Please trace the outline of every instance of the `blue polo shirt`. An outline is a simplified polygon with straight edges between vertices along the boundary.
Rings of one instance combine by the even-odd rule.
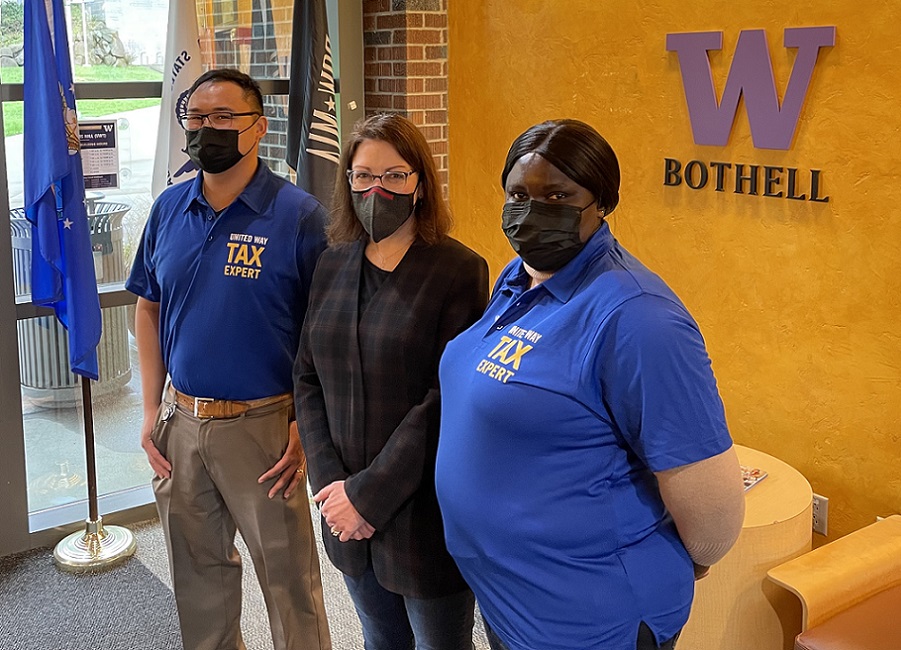
[[[671,290],[616,242],[605,223],[571,262],[533,290],[518,258],[502,272],[483,318],[448,344],[440,365],[442,408],[436,480],[448,548],[477,597],[486,621],[512,650],[634,650],[640,621],[647,622],[660,642],[673,636],[686,623],[693,594],[693,570],[691,561],[660,498],[654,473],[688,464],[725,452],[732,445],[710,363],[698,326]]]
[[[253,178],[237,199],[217,216],[202,194],[202,172],[192,181],[175,185],[163,191],[152,207],[126,288],[139,296],[160,303],[160,339],[162,356],[175,388],[191,396],[249,400],[292,391],[292,368],[307,304],[308,292],[316,261],[326,244],[324,235],[325,211],[314,197],[276,175],[261,161]]]

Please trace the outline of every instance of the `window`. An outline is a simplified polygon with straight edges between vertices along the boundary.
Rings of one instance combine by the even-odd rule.
[[[71,1],[69,14],[79,121],[102,120],[115,125],[118,160],[118,186],[86,191],[97,280],[103,303],[103,334],[98,351],[101,378],[92,385],[96,466],[100,496],[148,485],[152,474],[138,440],[143,416],[140,379],[133,324],[133,298],[123,288],[153,201],[150,190],[158,127],[168,11],[167,4],[148,0]],[[46,521],[46,513],[84,501],[87,497],[84,439],[80,387],[68,368],[67,334],[56,320],[30,305],[31,228],[24,217],[23,146],[23,101],[5,101],[3,111],[13,275],[18,312],[17,337],[29,512]],[[236,0],[219,0],[197,7],[207,65],[234,66],[261,79],[286,79],[290,50],[291,4],[255,6],[253,11],[240,11]],[[22,6],[15,0],[0,3],[0,45],[13,54],[0,69],[5,97],[20,98],[24,64]],[[263,98],[272,129],[261,147],[261,154],[278,174],[288,175],[290,171],[284,162],[286,135],[285,96],[269,93]],[[204,7],[213,7],[213,14],[203,15]],[[284,81],[277,92],[287,92]]]

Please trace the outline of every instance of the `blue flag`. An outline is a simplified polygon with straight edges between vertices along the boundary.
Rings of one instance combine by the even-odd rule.
[[[78,136],[73,82],[62,0],[26,0],[24,21],[24,183],[26,216],[32,225],[32,302],[53,307],[58,319],[68,331],[70,366],[74,373],[96,380],[98,376],[97,347],[101,332],[101,317],[84,191],[84,181]],[[52,29],[47,12],[47,6],[52,4]]]

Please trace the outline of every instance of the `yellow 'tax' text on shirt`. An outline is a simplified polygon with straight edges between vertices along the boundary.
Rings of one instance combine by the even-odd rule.
[[[505,384],[520,368],[520,364],[524,355],[533,349],[533,345],[528,345],[509,336],[502,336],[499,342],[489,354],[487,358],[480,361],[476,369],[477,371]],[[490,360],[498,360],[499,364]],[[508,369],[511,365],[513,370]]]
[[[228,251],[228,262],[224,268],[224,275],[242,277],[252,279],[258,279],[262,268],[261,256],[266,246],[247,243],[240,243],[232,241],[226,244]],[[253,238],[257,241],[265,238]],[[234,233],[231,238],[237,239]]]

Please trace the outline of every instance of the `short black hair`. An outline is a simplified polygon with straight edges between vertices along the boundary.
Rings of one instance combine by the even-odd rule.
[[[598,207],[603,209],[605,214],[610,214],[619,202],[620,170],[616,155],[609,143],[591,126],[578,120],[568,119],[559,119],[544,122],[533,126],[517,137],[509,149],[501,177],[501,186],[506,187],[507,178],[512,168],[520,158],[531,153],[536,153],[555,166],[576,183],[590,191],[596,198]]]
[[[262,92],[258,83],[248,75],[236,69],[226,68],[208,70],[196,79],[188,91],[186,102],[202,84],[209,82],[220,83],[226,82],[233,83],[242,89],[244,99],[263,115],[264,109]]]

